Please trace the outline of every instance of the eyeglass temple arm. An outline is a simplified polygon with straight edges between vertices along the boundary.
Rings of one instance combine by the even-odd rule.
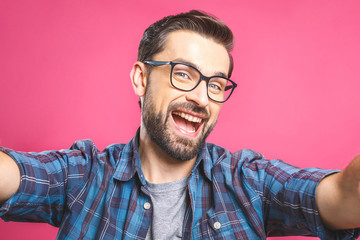
[[[144,61],[145,64],[148,64],[152,66],[157,66],[166,65],[172,63],[169,61]]]
[[[229,86],[227,86],[225,87],[225,91],[232,90],[230,89],[235,89],[237,86],[237,84],[233,82],[233,85]]]

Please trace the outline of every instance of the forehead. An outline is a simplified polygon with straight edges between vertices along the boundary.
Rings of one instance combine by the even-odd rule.
[[[199,70],[204,74],[209,76],[219,72],[228,75],[230,61],[228,52],[223,45],[216,43],[213,39],[205,37],[195,32],[183,30],[179,30],[170,33],[167,37],[165,45],[163,50],[154,56],[154,60],[163,61],[174,61],[181,59],[191,63],[198,67]]]

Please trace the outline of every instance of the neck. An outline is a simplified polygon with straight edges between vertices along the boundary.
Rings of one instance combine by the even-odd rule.
[[[179,180],[189,175],[196,161],[197,157],[195,157],[191,160],[183,161],[178,160],[171,157],[166,153],[155,143],[151,140],[147,134],[145,129],[142,126],[140,129],[139,148],[139,152],[141,164],[141,167],[147,181],[154,183],[163,183],[175,181]]]

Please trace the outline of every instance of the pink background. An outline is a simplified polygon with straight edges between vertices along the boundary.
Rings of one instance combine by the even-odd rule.
[[[140,110],[129,80],[129,71],[136,57],[138,43],[145,28],[163,16],[193,9],[201,9],[215,14],[231,27],[235,34],[236,44],[233,54],[235,61],[233,78],[239,85],[231,99],[224,106],[217,126],[208,140],[233,151],[249,148],[259,151],[269,158],[278,158],[302,167],[343,168],[360,150],[360,114],[359,109],[360,69],[360,5],[358,1],[324,0],[305,0],[243,1],[235,0],[207,1],[203,0],[161,1],[29,1],[0,0],[0,145],[23,151],[37,151],[67,148],[77,139],[91,138],[100,150],[112,143],[130,141],[140,123]],[[0,239],[24,239],[25,234],[28,239],[55,239],[57,229],[45,224],[5,223],[0,220]],[[285,239],[305,239],[299,236]]]

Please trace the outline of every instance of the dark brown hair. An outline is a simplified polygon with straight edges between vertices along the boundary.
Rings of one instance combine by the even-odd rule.
[[[175,15],[168,16],[150,25],[145,31],[139,45],[138,54],[138,61],[152,60],[152,57],[163,50],[168,34],[178,30],[186,30],[193,31],[199,34],[212,39],[216,42],[224,46],[228,52],[230,60],[230,65],[228,77],[230,77],[233,69],[233,60],[230,52],[233,47],[233,35],[229,27],[216,18],[208,14],[195,10],[193,10],[188,12]]]

